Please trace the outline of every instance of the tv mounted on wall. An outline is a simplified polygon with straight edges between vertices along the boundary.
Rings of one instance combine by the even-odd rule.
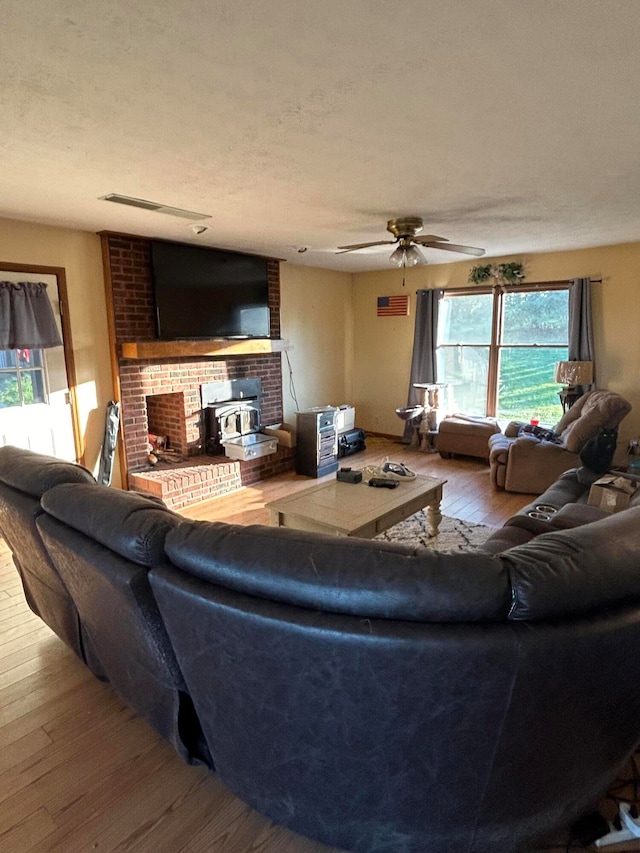
[[[265,338],[270,336],[270,314],[268,302],[267,260],[260,257],[163,241],[151,241],[151,265],[157,322],[158,338],[162,340],[179,340],[217,338]]]

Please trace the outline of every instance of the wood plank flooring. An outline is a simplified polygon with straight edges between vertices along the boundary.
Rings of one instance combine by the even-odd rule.
[[[5,544],[0,539],[0,853],[231,853],[336,853],[329,848],[277,826],[236,799],[215,776],[200,768],[188,767],[148,725],[122,703],[107,685],[100,683],[25,605],[21,584]],[[447,477],[443,513],[480,523],[499,525],[530,499],[526,496],[508,495],[490,490],[488,468],[475,460],[461,459],[446,461],[377,439],[369,439],[367,452],[343,461],[355,467],[380,461],[386,456],[403,461],[416,472]],[[290,473],[185,511],[191,517],[245,523],[268,523],[264,502],[316,482]],[[640,846],[626,845],[618,850],[640,850]]]
[[[489,467],[478,460],[460,457],[450,460],[442,460],[438,454],[431,454],[409,449],[406,445],[375,437],[367,437],[367,451],[342,459],[341,464],[355,469],[367,464],[379,464],[387,457],[395,461],[403,462],[415,473],[447,478],[441,510],[443,514],[490,526],[500,526],[520,508],[531,500],[530,496],[511,494],[496,491],[490,486]],[[243,524],[257,523],[269,524],[269,513],[263,508],[266,503],[336,476],[332,475],[319,480],[299,476],[292,472],[262,482],[223,498],[216,499],[182,510],[182,514],[191,518],[207,520],[220,520]]]

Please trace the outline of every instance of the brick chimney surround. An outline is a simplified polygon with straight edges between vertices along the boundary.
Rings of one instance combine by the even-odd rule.
[[[281,352],[271,352],[218,356],[191,355],[195,348],[185,345],[185,354],[146,358],[123,358],[122,344],[157,342],[150,262],[150,239],[104,232],[102,237],[108,303],[110,307],[112,344],[115,348],[120,390],[123,447],[129,488],[160,497],[169,507],[176,509],[229,492],[293,468],[293,450],[279,447],[277,453],[246,462],[219,456],[204,456],[204,427],[201,407],[200,386],[205,383],[245,378],[260,378],[262,385],[262,425],[277,423],[283,420]],[[279,261],[268,259],[268,272],[272,338],[280,338],[280,312]],[[183,460],[173,465],[164,462],[152,467],[148,460],[148,433],[167,435],[171,449]]]

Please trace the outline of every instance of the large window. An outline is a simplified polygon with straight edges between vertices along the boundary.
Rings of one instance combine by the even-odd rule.
[[[5,408],[47,402],[43,357],[42,349],[23,349],[21,350],[0,350],[0,408]]]
[[[448,384],[447,394],[449,410],[508,419],[528,420],[536,415],[543,423],[555,424],[562,414],[554,372],[555,361],[566,360],[568,351],[568,286],[535,287],[522,285],[503,291],[446,291],[440,304],[438,329],[437,354],[438,381]]]

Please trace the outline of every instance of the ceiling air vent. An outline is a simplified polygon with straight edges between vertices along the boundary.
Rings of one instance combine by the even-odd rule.
[[[116,193],[111,193],[104,196],[99,199],[152,211],[191,220],[202,220],[211,218],[211,216],[166,205],[143,199],[121,195]]]

